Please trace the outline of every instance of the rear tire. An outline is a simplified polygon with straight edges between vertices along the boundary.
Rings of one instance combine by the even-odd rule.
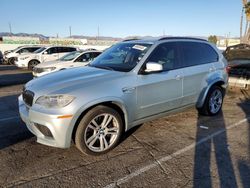
[[[35,66],[39,64],[40,63],[36,60],[31,60],[28,64],[28,70],[31,70],[32,71]]]
[[[214,116],[220,113],[220,110],[221,112],[224,97],[224,93],[221,87],[217,86],[212,86],[209,91],[207,95],[204,103],[202,107],[198,109],[199,114],[207,116]]]
[[[77,128],[75,138],[75,142],[76,146],[82,153],[94,155],[100,155],[106,153],[114,148],[118,144],[122,134],[123,128],[123,122],[119,113],[113,109],[109,107],[105,106],[97,106],[92,109],[84,115]]]
[[[9,66],[10,65],[14,65],[15,63],[15,58],[11,57],[13,58],[9,58],[8,61]]]

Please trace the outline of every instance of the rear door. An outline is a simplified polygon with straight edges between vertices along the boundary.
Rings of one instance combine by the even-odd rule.
[[[216,70],[214,64],[214,63],[218,61],[218,55],[213,48],[209,45],[205,43],[199,42],[192,42],[186,41],[188,42],[178,42],[179,50],[180,48],[181,57],[181,61],[180,65],[183,70],[183,77],[184,75],[183,84],[183,96],[182,105],[184,106],[189,104],[196,103],[200,93],[203,88],[204,85],[209,74],[214,72]]]

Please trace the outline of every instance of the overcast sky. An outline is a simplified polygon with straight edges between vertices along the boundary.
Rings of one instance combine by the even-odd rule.
[[[145,35],[156,36],[160,36],[165,32],[166,35],[186,36],[186,35],[199,36],[207,36],[212,34],[224,36],[230,33],[231,36],[239,36],[241,11],[242,7],[242,0],[148,0],[67,0],[0,0],[0,32],[4,32],[9,31],[8,23],[11,23],[13,33],[23,32],[32,33],[40,33],[45,35],[54,36],[58,33],[60,37],[69,36],[69,26],[72,26],[72,35],[85,35],[96,36],[99,25],[100,35],[105,36],[122,37],[136,35],[147,36]]]

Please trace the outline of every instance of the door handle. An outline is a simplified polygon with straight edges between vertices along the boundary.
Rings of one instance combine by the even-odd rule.
[[[180,75],[176,75],[175,78],[177,80],[181,80],[183,77]]]

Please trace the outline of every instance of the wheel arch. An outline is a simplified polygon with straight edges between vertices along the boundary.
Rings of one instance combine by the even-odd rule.
[[[120,115],[122,119],[124,127],[123,126],[123,131],[127,131],[128,117],[127,111],[124,105],[121,101],[115,100],[104,100],[106,101],[98,102],[93,102],[80,109],[75,118],[75,121],[73,121],[72,126],[72,130],[70,134],[71,136],[71,140],[72,138],[74,142],[75,136],[75,134],[78,126],[81,120],[88,111],[89,113],[89,111],[97,106],[103,105],[104,106],[110,107],[117,111]]]
[[[221,87],[223,91],[223,95],[225,95],[227,86],[226,82],[222,79],[217,79],[215,80],[208,85],[207,87],[203,88],[201,92],[197,102],[196,104],[196,108],[201,108],[203,105],[206,99],[208,93],[211,88],[211,87],[216,86],[217,86]]]
[[[28,65],[29,67],[30,62],[34,61],[38,62],[38,64],[42,63],[38,60],[36,59],[31,59],[30,61],[29,59]]]

